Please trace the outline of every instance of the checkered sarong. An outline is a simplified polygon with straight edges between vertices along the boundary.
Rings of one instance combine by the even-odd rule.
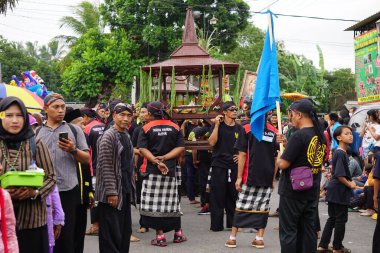
[[[142,215],[154,217],[181,217],[180,209],[180,205],[178,195],[178,189],[176,177],[165,176],[161,175],[149,174],[148,178],[143,181],[141,195],[140,214]]]
[[[238,198],[236,202],[236,211],[244,212],[261,213],[269,213],[269,205],[272,189],[269,187],[253,187],[242,184],[242,192],[239,193]]]

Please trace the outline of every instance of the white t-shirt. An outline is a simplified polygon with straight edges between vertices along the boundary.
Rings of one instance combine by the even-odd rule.
[[[368,129],[369,128],[375,125],[369,122],[368,124],[367,122],[367,127],[368,127],[367,130],[366,130],[362,140],[362,147],[364,148],[368,148],[371,143],[374,143],[374,140],[369,130]]]
[[[376,135],[380,135],[380,124],[373,124],[373,125],[375,128],[375,133]],[[377,142],[374,138],[374,146],[379,147],[380,147],[380,138]]]

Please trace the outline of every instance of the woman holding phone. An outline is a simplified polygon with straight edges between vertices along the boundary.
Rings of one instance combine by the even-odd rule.
[[[45,174],[43,184],[40,188],[24,187],[11,187],[6,189],[10,194],[14,208],[17,222],[16,229],[18,240],[20,253],[49,253],[47,225],[47,219],[45,198],[53,189],[56,183],[56,179],[49,152],[47,148],[42,141],[35,141],[33,130],[30,128],[28,115],[24,104],[21,100],[15,97],[7,97],[0,102],[0,161],[2,168],[0,171],[0,175],[12,170],[25,171],[30,167],[32,161],[35,160],[37,167],[42,168]]]

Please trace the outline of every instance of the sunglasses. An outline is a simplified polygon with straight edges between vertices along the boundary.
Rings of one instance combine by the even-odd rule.
[[[230,112],[234,111],[238,111],[239,110],[235,107],[230,107],[232,108],[228,108],[227,111],[232,111]]]

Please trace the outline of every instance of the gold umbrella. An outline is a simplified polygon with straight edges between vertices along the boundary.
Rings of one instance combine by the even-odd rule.
[[[299,100],[303,98],[307,98],[308,96],[304,94],[297,92],[292,92],[290,93],[283,93],[281,96],[284,98],[292,100]]]

